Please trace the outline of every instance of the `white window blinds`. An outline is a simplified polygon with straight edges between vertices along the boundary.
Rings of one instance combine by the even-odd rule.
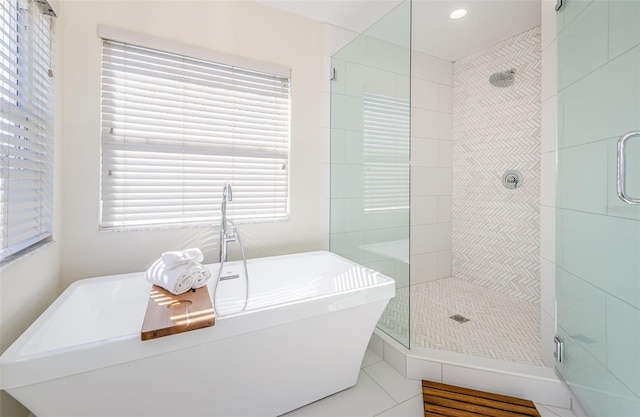
[[[410,170],[409,166],[410,144],[410,107],[409,100],[405,99],[373,94],[364,94],[364,101],[363,119],[364,177],[364,212],[405,209],[409,209],[409,202]]]
[[[102,124],[101,229],[121,229],[193,224],[209,224],[219,220],[221,194],[225,181],[233,185],[233,200],[228,207],[229,217],[235,220],[256,221],[286,218],[288,214],[288,171],[290,116],[289,76],[276,75],[103,39],[102,62]]]
[[[39,5],[29,0],[0,0],[0,91],[1,95],[0,114],[0,262],[7,261],[10,257],[51,238],[52,228],[53,124],[53,79],[50,70],[52,61],[53,27],[54,18],[42,13]]]

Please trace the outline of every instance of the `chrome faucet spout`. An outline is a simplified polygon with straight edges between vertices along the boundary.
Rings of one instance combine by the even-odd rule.
[[[231,186],[229,182],[226,182],[224,187],[223,190],[223,200],[230,201],[232,201],[232,190]]]

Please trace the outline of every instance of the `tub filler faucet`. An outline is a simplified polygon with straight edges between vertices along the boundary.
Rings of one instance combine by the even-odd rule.
[[[228,230],[227,207],[227,202],[232,202],[232,189],[230,183],[226,182],[224,186],[222,195],[221,212],[220,242],[219,249],[219,259],[220,263],[227,261],[227,247],[228,243],[236,241],[236,234],[235,227],[232,227],[230,234]]]
[[[216,316],[221,317],[220,312],[217,307],[216,297],[218,294],[218,288],[221,281],[233,280],[244,274],[245,282],[245,296],[242,311],[246,310],[249,299],[249,272],[247,266],[246,257],[242,241],[240,232],[233,221],[227,218],[227,202],[232,202],[232,188],[229,182],[226,182],[223,189],[221,207],[221,220],[219,250],[219,267],[214,288],[213,301],[213,306]],[[235,262],[228,263],[227,258],[228,244],[235,241],[239,245],[242,261],[240,268]]]

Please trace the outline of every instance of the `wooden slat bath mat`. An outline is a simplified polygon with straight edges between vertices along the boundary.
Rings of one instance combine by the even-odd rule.
[[[469,389],[423,380],[422,385],[425,417],[433,416],[442,417],[476,417],[481,416],[504,417],[541,417],[532,401]]]

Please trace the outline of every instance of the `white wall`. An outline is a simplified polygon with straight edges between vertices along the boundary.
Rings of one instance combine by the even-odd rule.
[[[451,276],[451,250],[452,246],[451,223],[452,167],[453,62],[428,55],[414,50],[412,54],[411,95],[412,116],[411,157],[412,172],[411,183],[411,284],[418,284]]]
[[[61,179],[62,158],[61,151],[63,134],[62,130],[63,104],[62,94],[63,88],[62,66],[64,38],[61,33],[61,28],[64,23],[64,10],[58,2],[50,1],[57,14],[56,65],[54,69],[56,94],[54,137],[54,185],[53,208],[53,242],[7,265],[0,270],[0,353],[4,352],[50,304],[61,292],[61,265],[62,235],[61,220],[62,216]],[[0,415],[4,417],[15,416],[27,416],[29,412],[2,390],[0,394]]]
[[[553,354],[555,347],[553,341],[555,330],[556,264],[556,156],[558,99],[557,94],[557,46],[555,1],[548,0],[542,2],[541,46],[542,56],[541,110],[540,185],[541,189],[540,204],[540,291],[541,319],[541,340],[542,358],[547,366],[554,366],[555,362]]]
[[[248,258],[321,249],[322,245],[322,92],[323,34],[321,24],[249,1],[90,1],[67,1],[66,5],[65,46],[65,89],[63,200],[65,207],[64,216],[63,267],[64,285],[85,277],[144,270],[164,251],[196,246],[205,250],[205,262],[214,262],[217,254],[217,227],[120,232],[98,232],[99,212],[100,120],[100,61],[101,43],[96,34],[96,26],[101,24],[213,50],[292,68],[292,105],[290,207],[290,219],[286,222],[244,225],[240,227]]]

